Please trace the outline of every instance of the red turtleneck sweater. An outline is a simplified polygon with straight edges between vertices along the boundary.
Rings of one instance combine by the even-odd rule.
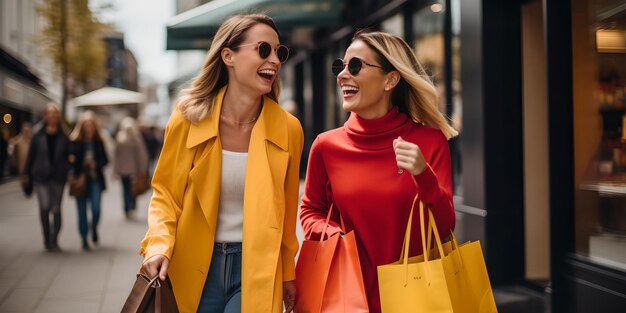
[[[440,130],[412,122],[405,114],[393,110],[382,118],[366,121],[353,113],[343,127],[320,134],[311,148],[300,217],[306,238],[310,240],[319,239],[330,204],[334,201],[335,206],[343,217],[347,231],[355,231],[365,286],[369,300],[370,312],[381,312],[377,278],[377,266],[398,261],[412,201],[417,191],[424,203],[433,211],[441,237],[445,238],[454,227],[455,219],[452,197],[451,167],[448,142]],[[423,172],[415,177],[418,188],[407,170],[399,173],[392,144],[398,136],[418,145],[428,165]],[[421,236],[419,231],[412,231],[410,256],[421,254]],[[333,234],[339,231],[338,216],[334,216],[328,233]],[[419,230],[419,218],[413,218],[413,230]]]

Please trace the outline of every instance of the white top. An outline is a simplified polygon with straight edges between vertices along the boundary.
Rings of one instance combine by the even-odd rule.
[[[246,167],[248,152],[235,152],[222,150],[222,169],[221,180],[220,197],[215,238],[215,242],[242,242],[243,217],[243,207]]]

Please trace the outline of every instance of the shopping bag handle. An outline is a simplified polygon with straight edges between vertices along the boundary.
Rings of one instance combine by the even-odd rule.
[[[433,228],[431,223],[430,222],[428,227],[427,234],[427,243],[426,241],[427,247],[427,251],[431,251],[432,235]],[[398,262],[402,262],[404,259],[405,247],[404,243],[406,240],[406,233],[405,236],[402,242],[404,242],[403,243],[399,260]],[[409,221],[413,220],[410,217]]]
[[[404,244],[401,253],[400,260],[403,260],[403,264],[408,267],[408,259],[412,224],[413,214],[416,202],[419,201],[420,228],[422,244],[422,250],[424,255],[425,261],[429,261],[429,254],[431,238],[431,234],[434,234],[438,250],[441,257],[445,256],[443,249],[443,247],[432,211],[428,208],[429,216],[428,215],[429,221],[428,235],[425,231],[424,218],[424,203],[419,198],[419,194],[416,193],[411,208],[406,228]],[[416,187],[418,186],[414,177],[412,177]],[[426,239],[428,236],[428,246],[426,243]]]
[[[438,250],[441,257],[445,256],[443,249],[443,245],[440,237],[432,211],[429,208],[428,211],[429,225],[432,225],[432,232],[434,235]],[[424,216],[424,207],[422,202],[420,202],[420,226],[422,238],[422,246],[424,254],[425,262],[429,261],[430,251],[426,249],[429,247],[426,243],[425,235]]]
[[[328,211],[323,230],[321,236],[319,240],[320,243],[323,242],[325,237],[326,237],[328,228],[334,205],[332,202]],[[344,221],[341,215],[339,213],[341,230],[344,233],[346,233],[346,229]]]
[[[422,248],[423,254],[430,253],[432,239],[433,229],[437,234],[437,238],[439,235],[435,225],[434,218],[430,218],[427,234],[427,241],[426,245],[423,244]],[[420,212],[422,212],[424,207],[423,200],[419,199],[419,195],[416,191],[416,195],[413,201],[409,218],[409,222],[406,228],[410,228],[412,224],[412,215],[415,205],[416,201],[420,201]],[[401,255],[399,260],[404,260],[404,252],[408,253],[408,248],[411,246],[407,245],[402,247]],[[424,239],[425,237],[423,229],[424,221],[423,223],[423,219],[420,224],[422,229],[421,228],[421,233],[422,243],[424,243]],[[411,175],[412,180],[417,190],[419,190],[419,186],[415,177]],[[443,257],[444,256],[442,247],[443,246],[439,247],[440,256]],[[410,229],[408,233],[410,237]],[[407,264],[408,262],[408,256],[407,259]],[[406,242],[407,237],[405,237]]]
[[[413,213],[414,213],[415,203],[419,200],[420,232],[421,231],[422,248],[424,257],[424,261],[426,265],[429,260],[429,250],[428,252],[429,244],[427,247],[424,219],[424,203],[419,198],[417,194],[413,202],[409,216],[405,236],[403,251],[403,264],[405,268],[405,287],[408,283],[408,259],[410,243]],[[429,224],[432,225],[432,234],[434,234],[435,240],[440,256],[443,257],[444,255],[443,247],[432,211],[428,209]],[[426,280],[428,281],[428,274],[426,271],[424,274]],[[430,238],[430,233],[428,237]]]

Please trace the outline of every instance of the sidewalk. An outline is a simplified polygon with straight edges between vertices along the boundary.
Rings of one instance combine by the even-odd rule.
[[[75,198],[67,196],[67,187],[63,202],[63,222],[59,242],[62,252],[50,253],[44,250],[37,204],[35,196],[28,199],[22,195],[18,181],[0,184],[0,312],[11,312],[64,313],[81,312],[119,313],[122,306],[135,280],[135,275],[142,259],[136,252],[147,228],[145,224],[149,197],[148,193],[138,199],[138,210],[135,220],[127,221],[123,215],[120,181],[109,178],[107,190],[103,194],[101,219],[99,228],[100,246],[92,246],[92,250],[86,252],[82,250],[78,231]]]
[[[135,280],[135,274],[139,268],[141,258],[137,253],[141,239],[145,236],[149,192],[138,198],[137,213],[134,220],[128,222],[123,215],[120,181],[107,177],[108,188],[103,194],[101,219],[99,228],[100,246],[92,246],[92,250],[86,252],[82,250],[78,231],[75,199],[67,194],[66,188],[63,203],[63,222],[59,242],[62,252],[52,253],[44,251],[36,197],[26,198],[22,194],[18,180],[0,184],[0,313],[71,313],[76,312],[119,313]],[[302,242],[303,234],[298,222],[297,235]],[[301,193],[303,188],[301,180]]]

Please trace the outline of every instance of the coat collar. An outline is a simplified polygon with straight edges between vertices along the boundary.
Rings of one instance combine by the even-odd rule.
[[[262,136],[276,145],[285,151],[288,151],[288,142],[287,113],[283,111],[277,103],[266,96],[263,96],[263,106],[259,117],[252,131],[260,131]],[[187,138],[186,147],[191,148],[212,138],[219,136],[219,118],[224,97],[228,86],[226,85],[220,89],[215,98],[215,104],[212,112],[208,114],[206,118],[196,124],[191,124]]]

